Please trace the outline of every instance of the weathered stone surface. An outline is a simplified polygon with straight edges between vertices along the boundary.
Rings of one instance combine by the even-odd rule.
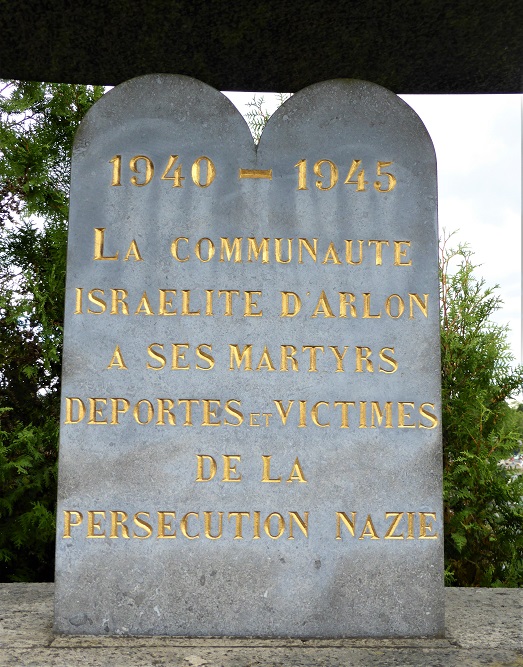
[[[523,665],[521,627],[523,591],[516,589],[445,589],[446,639],[348,639],[328,640],[200,638],[162,637],[52,636],[53,584],[0,584],[0,667],[28,667],[33,664],[39,667],[81,665],[105,665],[130,667],[167,666],[194,667],[198,662],[206,667],[221,667],[293,665],[303,667],[322,665],[381,666],[441,667],[477,667],[481,665],[516,667]]]
[[[55,629],[74,634],[252,635],[261,637],[440,636],[443,631],[443,611],[436,195],[435,157],[430,139],[416,114],[392,93],[370,83],[340,80],[315,85],[296,94],[271,119],[256,151],[244,120],[224,96],[200,82],[180,76],[156,75],[132,80],[113,90],[90,111],[77,137],[73,158],[61,435]]]

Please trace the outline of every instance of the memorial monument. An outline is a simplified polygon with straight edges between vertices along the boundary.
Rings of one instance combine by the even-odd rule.
[[[66,303],[57,546],[55,630],[63,633],[264,637],[439,636],[444,634],[436,167],[432,143],[420,119],[401,99],[380,86],[357,80],[334,80],[310,86],[293,96],[271,117],[257,148],[242,116],[221,93],[194,79],[175,75],[148,75],[126,82],[111,91],[90,110],[77,136],[73,153]]]

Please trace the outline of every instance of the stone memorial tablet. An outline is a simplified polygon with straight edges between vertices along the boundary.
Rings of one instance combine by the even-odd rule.
[[[149,75],[126,82],[109,92],[90,110],[77,135],[73,154],[65,327],[56,574],[56,631],[75,634],[216,635],[273,637],[436,636],[443,634],[443,582],[436,164],[432,143],[420,119],[399,97],[376,85],[350,79],[316,84],[294,95],[270,119],[257,149],[243,118],[223,94],[194,79],[173,75]]]

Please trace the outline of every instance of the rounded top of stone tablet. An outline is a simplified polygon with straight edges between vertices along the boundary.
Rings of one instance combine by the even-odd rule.
[[[117,86],[104,95],[87,113],[75,138],[74,151],[81,151],[89,142],[89,136],[119,128],[123,122],[150,121],[172,123],[180,132],[188,121],[192,125],[200,123],[203,133],[216,122],[221,126],[224,134],[235,133],[247,143],[253,141],[247,123],[230,100],[218,90],[198,80],[183,75],[158,73],[140,76],[129,80]]]

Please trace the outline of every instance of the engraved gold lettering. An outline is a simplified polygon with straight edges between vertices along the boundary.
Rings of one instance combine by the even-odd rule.
[[[274,400],[274,402],[283,424],[285,426],[292,406],[294,402],[293,400],[289,400],[287,410],[284,409],[283,404],[281,400]]]
[[[63,514],[64,516],[64,528],[63,539],[71,539],[71,527],[80,526],[83,520],[83,516],[81,512],[72,510],[64,510]]]
[[[102,519],[105,519],[106,511],[95,511],[89,510],[87,513],[87,533],[86,538],[93,538],[93,539],[106,537],[105,530],[102,529],[101,523],[100,523]],[[97,520],[99,516],[99,522]],[[100,531],[102,532],[95,532]]]
[[[221,421],[211,421],[212,418],[217,418],[216,410],[220,407],[220,400],[204,399],[202,400],[203,408],[203,413],[202,426],[220,426]],[[212,408],[213,405],[217,407]]]
[[[281,242],[284,240],[281,238],[274,238],[275,246],[275,258],[277,263],[286,264],[291,262],[292,258],[292,244],[293,238],[287,239],[287,260],[282,259],[281,248]]]
[[[420,512],[419,515],[420,526],[419,533],[419,539],[438,539],[438,533],[432,531],[436,530],[431,522],[427,523],[427,518],[431,519],[436,521],[436,513],[430,512]]]
[[[171,247],[171,253],[174,259],[175,259],[179,262],[185,262],[189,260],[189,255],[184,257],[180,257],[178,251],[178,245],[180,241],[184,241],[184,242],[188,243],[188,237],[178,237],[172,242]]]
[[[297,481],[303,483],[308,483],[305,477],[298,457],[296,457],[293,467],[289,476],[287,480],[286,479],[287,483],[292,483],[293,481]]]
[[[129,531],[127,526],[125,523],[128,519],[128,514],[123,511],[116,511],[110,510],[111,520],[111,531],[109,535],[110,539],[117,539],[119,536],[119,529],[121,529],[121,537],[125,539],[129,539]]]
[[[153,177],[154,173],[154,165],[148,156],[140,155],[132,157],[129,163],[130,169],[135,173],[143,176],[143,180],[139,180],[136,176],[131,177],[130,183],[138,187],[142,187],[147,185]],[[145,165],[145,172],[143,175],[137,165],[138,161],[143,161]]]
[[[301,300],[299,296],[294,292],[290,292],[282,291],[281,294],[282,303],[281,306],[281,317],[294,317],[300,312],[301,308]]]
[[[131,256],[133,256],[136,262],[137,261],[143,261],[143,259],[140,253],[139,249],[135,240],[133,239],[126,254],[124,258],[124,261],[128,261]]]
[[[133,416],[136,422],[142,425],[146,425],[150,423],[154,416],[154,408],[152,404],[148,399],[142,399],[136,403],[133,410]],[[140,415],[140,410],[142,405],[146,406],[146,420],[141,422]]]
[[[351,317],[357,317],[357,313],[355,305],[354,306],[355,295],[351,293],[345,292],[339,292],[340,309],[340,318],[346,318],[348,317],[346,313],[347,307],[348,306],[350,310]]]
[[[408,528],[407,538],[405,539],[415,539],[414,532],[414,522],[415,512],[407,512]]]
[[[183,186],[182,181],[186,179],[181,174],[182,166],[180,163],[175,169],[175,165],[178,159],[179,155],[170,155],[168,162],[164,171],[161,177],[161,180],[173,180],[172,187],[176,187],[179,188]],[[169,172],[172,168],[174,174],[170,177]]]
[[[256,539],[260,539],[260,511],[254,511],[253,514],[253,540]]]
[[[135,530],[133,530],[133,538],[140,539],[147,539],[152,536],[153,531],[152,527],[148,522],[141,518],[143,516],[149,519],[151,514],[148,512],[136,512],[133,517],[133,522],[135,526],[145,531],[144,535],[137,534]]]
[[[111,422],[109,422],[113,425],[119,424],[119,416],[125,414],[129,409],[130,403],[127,399],[123,398],[111,398],[112,411]]]
[[[262,479],[261,481],[267,483],[281,483],[281,476],[274,478],[271,477],[271,472],[270,468],[271,462],[271,455],[262,455],[263,468]]]
[[[304,512],[304,519],[297,512],[293,511],[289,511],[289,534],[288,539],[294,539],[293,528],[293,522],[296,522],[297,526],[306,537],[308,537],[308,524],[309,512]]]
[[[263,238],[258,246],[256,238],[250,237],[248,240],[248,257],[247,261],[250,262],[257,261],[261,255],[263,264],[269,263],[269,246],[270,238]],[[252,259],[254,256],[254,260]]]
[[[272,180],[272,169],[268,169],[264,170],[260,169],[247,169],[239,168],[239,179],[263,179]]]
[[[362,167],[357,175],[357,180],[353,180],[356,170],[360,167],[361,163],[361,159],[354,159],[351,164],[346,180],[345,179],[344,184],[353,184],[357,186],[356,188],[356,192],[365,191],[365,186],[369,182],[364,180],[365,176],[365,172]]]
[[[359,413],[360,417],[359,422],[359,428],[367,428],[367,420],[366,422],[367,414],[367,402],[365,401],[360,401],[359,404]]]
[[[409,293],[409,319],[414,319],[414,310],[413,306],[416,305],[425,317],[428,317],[428,294],[423,294],[423,302],[419,295],[414,293]]]
[[[194,162],[191,169],[191,176],[194,183],[201,188],[206,188],[212,183],[216,175],[216,170],[212,161],[207,156],[200,156]],[[201,168],[200,163],[205,161],[207,168],[205,181],[201,182]]]
[[[182,316],[195,316],[200,315],[200,310],[195,311],[191,311],[190,306],[190,290],[182,290],[182,313],[181,311]]]
[[[334,407],[341,406],[341,424],[340,428],[349,428],[348,407],[350,406],[355,407],[355,402],[349,401],[334,401]]]
[[[379,356],[381,360],[389,364],[392,368],[392,370],[388,370],[379,365],[379,372],[390,373],[394,373],[398,368],[398,364],[394,358],[385,353],[390,352],[395,355],[395,348],[382,348],[379,353]]]
[[[197,471],[196,482],[207,482],[213,479],[217,471],[217,467],[216,460],[212,456],[208,455],[197,455]],[[206,462],[208,465],[208,475],[205,474]]]
[[[438,420],[436,416],[433,412],[429,412],[426,408],[427,405],[435,411],[435,405],[431,403],[424,403],[420,405],[419,411],[420,415],[428,420],[430,425],[428,426],[419,421],[419,428],[424,429],[431,429],[435,428],[438,424]]]
[[[383,412],[380,405],[378,401],[371,401],[371,428],[375,428],[378,426],[381,426],[383,419]],[[385,402],[385,428],[393,428],[392,417],[392,402]],[[376,416],[377,426],[375,423],[375,418]]]
[[[203,366],[198,363],[196,365],[197,370],[211,370],[215,365],[215,361],[210,353],[212,350],[212,346],[209,344],[199,344],[196,349],[196,354],[198,358],[205,362],[207,362],[207,366]],[[207,350],[202,349],[207,347]]]
[[[243,539],[242,531],[243,527],[242,523],[243,521],[243,517],[250,517],[250,512],[228,512],[228,519],[235,518],[236,522],[235,527],[235,534],[234,539]]]
[[[221,237],[220,262],[231,261],[233,253],[235,257],[234,260],[235,263],[242,263],[242,237],[236,237],[231,246],[229,239],[226,237]]]
[[[239,296],[239,290],[218,290],[218,296],[222,296],[225,295],[225,307],[224,316],[233,316],[233,298],[232,300],[233,295]]]
[[[128,370],[123,358],[119,345],[117,345],[114,352],[110,362],[106,368],[109,369],[113,368],[122,369]]]
[[[188,539],[198,539],[200,535],[198,531],[196,534],[190,534],[188,531],[188,525],[187,527],[189,517],[192,516],[199,518],[199,514],[196,512],[187,512],[182,518],[180,522],[180,529],[183,535]]]
[[[102,412],[107,403],[107,399],[103,398],[89,398],[89,404],[90,408],[88,424],[108,424],[107,419],[104,419]],[[101,406],[98,405],[100,402]]]
[[[121,179],[121,155],[116,155],[108,162],[113,164],[112,177],[111,186],[121,186],[120,177]]]
[[[330,426],[330,422],[323,423],[319,421],[318,414],[318,410],[320,405],[324,405],[328,407],[330,403],[323,401],[319,401],[312,407],[311,412],[311,418],[314,424],[319,427],[325,428]]]
[[[302,252],[304,248],[315,263],[317,260],[317,238],[312,238],[313,244],[310,243],[309,239],[303,238],[298,238],[298,263],[301,264],[303,263],[303,257]]]
[[[339,258],[336,248],[333,242],[331,242],[323,259],[322,264],[332,263],[337,265],[341,265],[342,263]]]
[[[336,165],[331,161],[327,159],[323,159],[318,161],[314,164],[313,171],[320,178],[315,183],[316,187],[320,190],[325,191],[332,189],[336,184],[338,180],[338,170]],[[322,165],[327,164],[329,169],[329,183],[325,186],[323,181],[327,178],[322,174]]]
[[[222,482],[239,482],[242,480],[242,476],[240,472],[236,470],[236,465],[232,465],[232,461],[240,462],[241,458],[240,455],[222,455],[224,472]],[[238,475],[236,476],[230,476],[232,475]]]
[[[408,424],[404,421],[411,418],[411,414],[404,411],[406,407],[414,408],[414,403],[410,402],[398,402],[398,428],[415,428],[416,424]]]
[[[148,346],[147,351],[148,355],[155,361],[159,362],[159,365],[153,365],[148,361],[145,368],[155,370],[160,370],[164,368],[166,364],[166,357],[159,352],[162,351],[163,353],[164,346],[160,343],[153,343]],[[154,348],[159,348],[160,351],[155,350]]]
[[[337,346],[329,346],[329,348],[333,353],[335,357],[337,366],[335,372],[344,372],[343,360],[348,349],[348,346],[345,346],[343,353],[340,352]]]
[[[277,512],[273,512],[266,517],[264,524],[264,530],[267,535],[272,539],[279,539],[282,535],[285,529],[285,522],[283,516]],[[273,517],[277,517],[277,531],[274,535],[271,531],[271,520]]]
[[[371,361],[370,357],[372,354],[371,348],[364,346],[356,346],[356,366],[355,368],[356,372],[364,372],[363,367],[363,362],[365,362],[365,370],[368,372],[374,372],[372,359]]]
[[[74,314],[82,314],[83,312],[82,308],[83,288],[75,288],[76,299],[75,302],[75,309]]]
[[[245,359],[245,366],[244,370],[248,371],[252,371],[252,345],[246,345],[240,353],[238,345],[229,344],[230,354],[230,359],[229,370],[234,370],[234,363],[236,363],[236,367],[239,369],[244,361]]]
[[[158,411],[158,415],[156,423],[158,425],[165,425],[165,416],[167,416],[168,422],[169,425],[174,426],[176,425],[176,419],[175,415],[172,411],[175,404],[173,400],[164,398],[157,398]]]
[[[154,313],[151,307],[148,296],[146,291],[144,291],[141,298],[137,308],[134,314],[136,315],[140,314],[144,314],[149,316],[154,315]]]
[[[393,519],[387,531],[384,536],[384,539],[393,539],[400,540],[404,539],[403,532],[396,536],[394,533],[400,521],[404,514],[403,512],[385,512],[385,518],[387,519],[391,518]]]
[[[173,511],[157,511],[158,527],[158,539],[176,539],[176,531],[174,527],[171,522],[176,519],[176,513]],[[165,532],[170,531],[172,532]]]
[[[353,538],[355,536],[355,528],[356,512],[351,513],[352,517],[351,519],[343,512],[336,512],[336,540],[342,540],[341,531],[341,524],[343,524],[349,531]]]
[[[363,293],[363,297],[364,301],[363,306],[363,318],[368,319],[376,319],[381,318],[381,311],[376,314],[371,314],[371,303],[370,305],[371,293]]]
[[[306,179],[306,163],[307,163],[306,159],[303,159],[293,166],[298,169],[298,185],[297,190],[307,190]]]
[[[362,540],[366,537],[370,537],[372,540],[379,539],[374,527],[370,513],[367,517],[363,530],[358,539]]]
[[[169,316],[176,315],[177,311],[173,309],[172,297],[176,296],[176,290],[164,289],[159,289],[159,309],[158,314],[162,316]],[[166,295],[172,295],[168,299]]]
[[[95,293],[99,293],[104,297],[104,290],[95,288],[88,292],[88,300],[95,305],[100,306],[100,310],[93,310],[90,308],[87,309],[87,313],[96,315],[104,313],[106,309],[106,302],[101,298],[95,295]]]
[[[195,253],[197,257],[201,262],[205,263],[211,260],[215,253],[215,248],[214,244],[211,239],[204,237],[206,238],[199,239],[195,247]],[[207,253],[206,258],[203,257],[202,252],[202,245],[203,241],[207,243]]]
[[[213,512],[207,511],[203,511],[204,519],[204,533],[206,538],[213,540],[219,539],[222,537],[223,527],[223,515],[224,513],[220,511],[215,513],[218,515],[218,527],[217,534],[212,535],[212,518]]]
[[[383,167],[387,167],[393,164],[393,162],[379,161],[377,163],[377,171],[376,169],[377,176],[387,176],[387,187],[382,189],[380,181],[374,181],[374,188],[379,192],[389,192],[395,188],[396,184],[396,178],[389,172],[382,171]]]
[[[359,248],[359,260],[355,262],[352,258],[352,248],[353,240],[345,240],[346,252],[346,262],[351,265],[359,265],[362,263],[363,253],[363,246],[364,240],[358,240]]]
[[[323,290],[318,301],[315,309],[311,317],[316,318],[319,314],[323,314],[324,318],[334,318],[335,316],[325,293]]]
[[[180,343],[176,344],[172,344],[172,359],[171,370],[190,370],[189,364],[181,365],[181,363],[185,362],[185,351],[189,349],[189,344],[185,343]]]
[[[261,310],[257,311],[252,310],[259,308],[258,304],[253,298],[253,296],[261,296],[263,292],[259,291],[245,291],[245,304],[244,315],[245,317],[249,316],[254,317],[261,317],[263,313]]]
[[[104,246],[105,228],[94,228],[94,247],[93,260],[98,261],[103,260],[114,261],[118,260],[119,255],[118,250],[115,255],[109,256],[104,256]]]
[[[299,419],[298,428],[305,428],[307,425],[306,421],[307,417],[307,404],[305,400],[299,400],[299,413],[300,417]]]
[[[385,304],[385,308],[386,312],[391,318],[395,319],[399,318],[404,313],[405,305],[403,299],[397,294],[391,294],[387,299]],[[396,308],[397,313],[395,316],[392,311],[392,300],[395,299],[397,303]]]
[[[66,397],[66,417],[63,424],[76,424],[82,421],[86,413],[86,409],[85,405],[81,399],[76,397]],[[73,406],[76,405],[78,410],[78,414],[75,419],[74,414]]]
[[[411,266],[413,261],[409,260],[404,262],[400,261],[407,256],[407,248],[402,248],[402,246],[410,247],[411,243],[410,241],[394,241],[394,266]]]
[[[205,290],[206,296],[206,308],[205,315],[208,316],[213,316],[213,298],[214,290]]]
[[[309,350],[309,367],[308,372],[317,372],[317,351],[319,350],[324,354],[324,346],[304,345],[302,347],[302,351]]]
[[[285,372],[289,370],[288,365],[288,361],[292,362],[291,363],[291,367],[293,371],[298,371],[298,361],[294,358],[297,352],[297,348],[292,345],[281,345],[281,350],[280,371]]]
[[[237,419],[237,423],[233,423],[224,418],[224,425],[235,426],[239,426],[243,423],[244,419],[242,412],[234,407],[231,407],[233,403],[240,407],[241,407],[241,401],[233,399],[228,399],[225,405],[225,411],[230,415]]]
[[[266,345],[264,349],[259,362],[258,366],[256,367],[256,371],[260,371],[262,369],[266,369],[269,371],[275,371],[276,369],[273,363]]]
[[[179,399],[177,404],[181,405],[185,403],[185,419],[184,426],[193,426],[192,417],[192,405],[194,404],[199,405],[199,399]]]
[[[389,246],[389,241],[385,240],[369,240],[367,245],[375,244],[375,262],[376,266],[382,265],[382,246],[384,245]]]
[[[128,315],[129,313],[128,304],[125,302],[128,296],[128,292],[123,289],[111,289],[111,306],[110,315],[117,315],[121,313],[123,315]]]

